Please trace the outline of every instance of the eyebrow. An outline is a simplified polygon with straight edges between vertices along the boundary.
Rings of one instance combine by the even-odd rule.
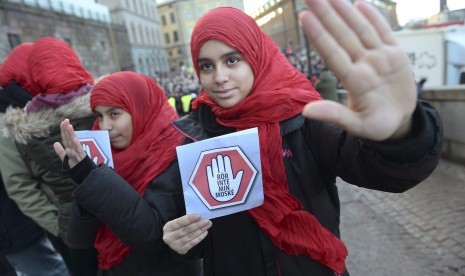
[[[220,59],[222,59],[232,56],[240,54],[240,52],[238,51],[233,51],[226,53],[222,55],[221,55]],[[212,60],[208,58],[200,58],[197,60],[197,64],[208,61]]]
[[[120,109],[116,107],[112,107],[108,109],[104,112],[103,112],[104,114],[108,114],[114,111]],[[103,113],[101,112],[96,111],[93,113],[97,114],[101,114]]]

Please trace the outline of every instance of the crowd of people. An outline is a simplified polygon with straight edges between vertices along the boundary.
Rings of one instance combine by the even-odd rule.
[[[178,69],[173,71],[165,72],[158,72],[156,75],[156,79],[158,83],[164,90],[168,98],[169,102],[180,116],[187,114],[191,111],[191,106],[192,102],[197,96],[200,92],[202,88],[200,83],[195,73],[190,70],[184,70]]]
[[[349,252],[340,237],[339,220],[340,208],[336,178],[364,188],[397,193],[413,188],[431,174],[439,161],[443,138],[441,121],[436,110],[428,103],[419,100],[408,59],[396,41],[388,25],[376,9],[366,2],[354,4],[340,0],[327,1],[307,0],[312,9],[301,13],[300,20],[303,30],[324,61],[331,72],[313,84],[307,75],[299,71],[271,38],[263,32],[252,18],[239,9],[228,7],[213,8],[200,18],[192,32],[191,47],[194,71],[174,71],[151,78],[131,71],[116,72],[95,79],[80,62],[71,46],[56,38],[46,37],[17,46],[0,66],[0,101],[1,105],[0,170],[0,271],[5,274],[48,275],[175,275],[199,276],[206,275],[349,275],[344,262]],[[176,147],[254,127],[258,129],[264,204],[252,209],[212,219],[186,213],[181,173],[176,153]],[[114,167],[96,163],[76,137],[76,130],[106,130],[109,136]],[[348,92],[348,107],[319,92],[324,77],[332,84],[338,79]]]

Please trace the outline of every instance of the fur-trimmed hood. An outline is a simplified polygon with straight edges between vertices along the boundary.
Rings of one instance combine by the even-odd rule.
[[[42,109],[36,112],[27,112],[23,109],[10,107],[6,110],[4,135],[13,139],[20,144],[28,144],[32,139],[49,137],[52,131],[57,128],[64,119],[70,119],[71,123],[76,119],[85,118],[93,115],[90,108],[90,92],[73,99],[71,102],[62,105],[55,109],[51,108],[46,109]]]

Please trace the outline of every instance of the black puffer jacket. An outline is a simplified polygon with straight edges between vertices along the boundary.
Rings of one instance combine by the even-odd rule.
[[[288,180],[290,193],[300,200],[305,209],[314,215],[322,225],[336,235],[340,237],[339,228],[340,206],[335,177],[340,177],[347,182],[362,187],[389,192],[402,192],[414,186],[426,178],[435,169],[440,157],[443,138],[442,125],[436,110],[426,102],[419,102],[414,115],[414,131],[409,137],[393,142],[373,142],[351,136],[338,127],[320,122],[305,119],[300,115],[281,123],[281,129],[285,168]],[[191,250],[186,257],[191,257],[199,254],[203,255],[205,275],[236,276],[276,275],[295,276],[303,275],[322,276],[335,275],[329,268],[303,255],[291,256],[278,249],[259,228],[246,211],[212,220],[213,224],[209,234],[202,244]],[[233,131],[218,125],[208,107],[202,106],[199,109],[175,122],[175,126],[188,137],[199,140]]]

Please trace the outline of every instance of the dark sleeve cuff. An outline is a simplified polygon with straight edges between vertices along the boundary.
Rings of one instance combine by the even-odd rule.
[[[412,124],[412,132],[406,137],[396,140],[388,140],[379,142],[361,139],[362,144],[367,150],[374,151],[382,157],[390,161],[401,164],[402,163],[408,163],[416,161],[420,159],[426,154],[431,151],[440,149],[442,146],[442,125],[438,115],[434,108],[428,103],[424,101],[418,101],[416,108],[412,116],[413,121]]]
[[[78,184],[81,184],[93,169],[97,168],[96,164],[86,155],[86,157],[77,164],[77,165],[70,169],[69,166],[68,160],[70,159],[66,155],[63,161],[63,170],[72,180]]]

